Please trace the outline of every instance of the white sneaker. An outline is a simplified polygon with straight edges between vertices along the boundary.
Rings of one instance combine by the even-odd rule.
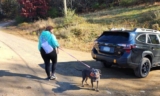
[[[49,78],[52,80],[56,80],[58,78],[54,75],[53,75]]]

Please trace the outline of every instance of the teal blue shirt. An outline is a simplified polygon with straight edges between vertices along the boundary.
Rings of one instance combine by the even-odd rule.
[[[48,31],[42,31],[42,32],[39,37],[38,48],[40,51],[42,42],[47,40],[50,45],[54,48],[59,47],[59,44],[55,36],[55,35],[52,34]]]

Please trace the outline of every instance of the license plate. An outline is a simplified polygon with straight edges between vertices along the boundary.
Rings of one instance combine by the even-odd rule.
[[[110,47],[103,47],[102,50],[108,52],[110,52]]]

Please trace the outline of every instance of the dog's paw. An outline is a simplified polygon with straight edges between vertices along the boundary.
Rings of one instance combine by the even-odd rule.
[[[96,92],[99,92],[99,89],[96,89]]]
[[[89,84],[85,84],[88,86],[89,86]]]
[[[95,90],[95,88],[91,88],[91,90]]]
[[[80,86],[83,87],[84,87],[84,85]]]

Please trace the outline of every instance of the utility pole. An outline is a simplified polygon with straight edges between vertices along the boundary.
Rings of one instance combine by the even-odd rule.
[[[67,7],[66,0],[63,0],[64,6],[64,13],[66,17],[67,15]]]

